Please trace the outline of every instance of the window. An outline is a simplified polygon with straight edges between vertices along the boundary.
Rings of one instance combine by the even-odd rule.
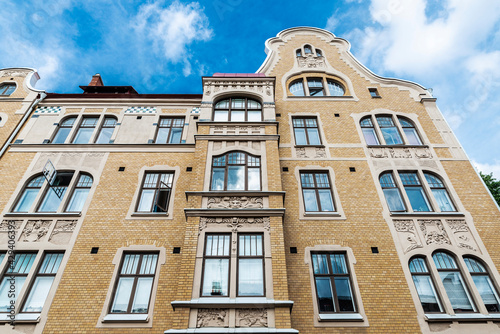
[[[335,80],[322,77],[308,77],[294,80],[290,83],[289,88],[290,93],[294,96],[344,96],[345,92],[344,86]],[[324,90],[326,86],[328,89]]]
[[[12,94],[15,90],[16,89],[16,85],[14,84],[3,84],[1,85],[0,86],[0,96],[8,96]]]
[[[98,122],[99,118],[100,117],[83,117],[79,127],[75,136],[72,143],[77,144],[86,144],[90,142],[91,137]]]
[[[335,210],[333,199],[328,173],[324,172],[302,172],[300,176],[305,209],[306,212],[334,212]]]
[[[304,52],[307,56],[307,54],[312,54],[312,49],[310,45],[304,45]]]
[[[148,313],[149,306],[153,284],[156,272],[158,258],[158,254],[143,253],[145,254],[124,254],[114,293],[113,301],[111,306],[110,313]]]
[[[208,234],[206,238],[204,256],[204,262],[203,279],[201,295],[204,296],[228,296],[229,286],[230,248],[230,242],[231,236],[227,234],[212,235]]]
[[[63,258],[64,253],[46,253],[36,275],[25,303],[22,309],[22,312],[31,313],[40,313],[42,310],[53,282],[57,273]]]
[[[182,134],[184,126],[184,118],[179,118],[165,117],[160,119],[158,126],[155,143],[158,144],[166,144],[164,143],[172,144],[176,144],[181,143]]]
[[[476,311],[460,271],[458,268],[454,258],[446,252],[437,252],[432,255],[436,267],[447,295],[453,308],[454,312],[474,312]]]
[[[464,261],[477,289],[488,312],[500,312],[500,299],[497,291],[484,265],[482,265],[480,261],[475,259],[471,257],[464,257]]]
[[[232,121],[236,122],[253,121],[262,121],[262,105],[257,101],[252,99],[244,98],[229,98],[217,102],[214,108],[214,114],[213,121]]]
[[[262,235],[258,234],[239,234],[238,237],[238,296],[264,296],[264,268],[263,245]]]
[[[139,197],[139,202],[137,208],[137,212],[167,212],[171,193],[174,173],[168,172],[149,172],[145,174]]]
[[[293,125],[296,145],[321,145],[317,121],[316,117],[293,117]]]
[[[322,51],[320,49],[316,49],[316,56],[318,57],[322,57]]]
[[[361,119],[360,124],[364,138],[368,146],[369,145],[412,145],[416,146],[423,144],[413,122],[404,117],[398,117],[395,119],[389,115],[379,115],[375,116],[368,116]],[[405,138],[402,137],[401,132],[404,132]]]
[[[424,258],[418,257],[411,260],[409,266],[412,277],[414,283],[424,312],[444,312],[437,294],[430,274],[428,269]]]
[[[76,115],[75,117],[70,117],[61,122],[58,128],[56,133],[51,142],[54,144],[63,144],[68,136],[71,130],[76,119]]]
[[[109,144],[117,122],[116,118],[111,116],[105,116],[98,136],[96,142],[98,144]]]
[[[302,52],[301,49],[297,49],[296,51],[296,55],[297,57],[301,57],[302,56]]]
[[[260,165],[260,158],[241,152],[232,152],[227,154],[213,158],[212,167],[212,171],[211,190],[225,190],[229,191],[234,190],[261,190]]]
[[[379,94],[377,89],[375,88],[369,88],[369,92],[372,98],[380,98],[381,96]]]
[[[66,208],[66,212],[81,212],[87,199],[93,180],[91,176],[83,173],[79,174],[72,171],[57,171],[52,185],[49,185],[43,175],[38,175],[31,178],[24,188],[19,198],[13,207],[12,212],[23,213],[27,213],[32,211],[35,203],[42,188],[44,188],[43,193],[36,207],[38,212],[54,213],[58,212],[65,197],[67,190],[75,175],[78,175],[78,179],[75,184],[74,188]]]
[[[10,311],[9,306],[11,305],[11,301],[16,301],[34,262],[36,257],[36,253],[16,253],[14,260],[11,266],[8,266],[0,285],[0,313],[7,313]],[[15,290],[17,293],[13,294],[9,292],[11,285],[11,280],[14,279]]]
[[[396,181],[393,172],[384,173],[380,176],[379,180],[388,205],[391,212],[405,212],[407,207],[411,207],[413,212],[426,212],[435,211],[428,198],[427,194],[432,193],[434,199],[440,212],[455,212],[456,210],[441,179],[433,174],[426,172],[423,173],[426,183],[422,183],[421,172],[405,172],[396,173],[400,178]],[[406,205],[403,200],[397,184],[399,180],[406,193],[410,206]]]
[[[317,300],[320,313],[329,313],[356,312],[356,306],[354,301],[349,272],[345,253],[311,253]]]

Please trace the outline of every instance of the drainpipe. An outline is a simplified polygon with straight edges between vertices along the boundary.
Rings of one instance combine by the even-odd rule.
[[[36,106],[47,96],[45,92],[41,92],[38,97],[35,101],[30,107],[16,127],[0,151],[0,159],[10,145],[13,139],[16,137],[20,130],[27,120],[31,115]]]

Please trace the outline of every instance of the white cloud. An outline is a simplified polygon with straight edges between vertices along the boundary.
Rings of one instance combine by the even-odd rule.
[[[500,161],[498,160],[494,160],[496,161],[492,164],[484,163],[480,163],[476,161],[473,160],[472,163],[475,168],[479,171],[480,171],[484,174],[488,174],[493,173],[493,177],[497,178],[495,179],[500,179]]]
[[[185,4],[176,1],[166,8],[162,8],[160,1],[141,6],[135,20],[135,29],[141,35],[149,39],[153,44],[155,51],[160,53],[169,61],[173,63],[181,62],[184,64],[183,73],[186,77],[192,73],[190,61],[190,57],[188,48],[190,44],[199,41],[207,41],[211,39],[213,32],[209,25],[209,21],[203,10],[197,2]]]
[[[335,16],[337,15],[335,14],[334,14],[328,18],[327,23],[325,29],[331,32],[335,33],[335,28],[336,28],[338,24],[338,20]]]

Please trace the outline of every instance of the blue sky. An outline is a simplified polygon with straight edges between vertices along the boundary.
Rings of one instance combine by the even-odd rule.
[[[265,59],[264,41],[286,28],[297,26],[310,26],[324,28],[352,43],[351,53],[378,75],[407,79],[432,88],[440,108],[471,159],[479,169],[500,179],[500,93],[500,25],[500,0],[354,0],[306,2],[302,1],[220,0],[192,2],[183,1],[89,0],[82,1],[64,0],[3,0],[0,12],[1,46],[0,67],[32,67],[38,69],[41,79],[36,88],[63,93],[82,92],[77,86],[88,84],[93,74],[100,72],[106,85],[133,85],[139,93],[201,93],[201,75],[211,75],[215,72],[255,72]]]

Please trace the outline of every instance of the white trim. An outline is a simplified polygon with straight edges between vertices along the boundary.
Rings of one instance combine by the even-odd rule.
[[[148,314],[109,314],[104,317],[102,321],[105,322],[112,322],[114,321],[119,322],[136,321],[140,321],[147,322],[148,320]]]
[[[320,312],[319,317],[320,321],[326,321],[330,320],[341,321],[362,321],[364,320],[362,315],[358,313],[348,314],[321,314]]]
[[[457,314],[453,315],[445,314],[425,314],[426,320],[429,321],[464,321],[471,320],[469,321],[486,320],[500,320],[500,314],[492,314],[486,315],[478,313],[470,313],[468,314]]]
[[[222,333],[275,333],[292,334],[299,333],[299,331],[294,329],[288,329],[266,328],[228,328],[215,327],[211,328],[199,328],[177,329],[171,329],[164,332],[166,334],[172,334],[197,333],[201,334]]]

